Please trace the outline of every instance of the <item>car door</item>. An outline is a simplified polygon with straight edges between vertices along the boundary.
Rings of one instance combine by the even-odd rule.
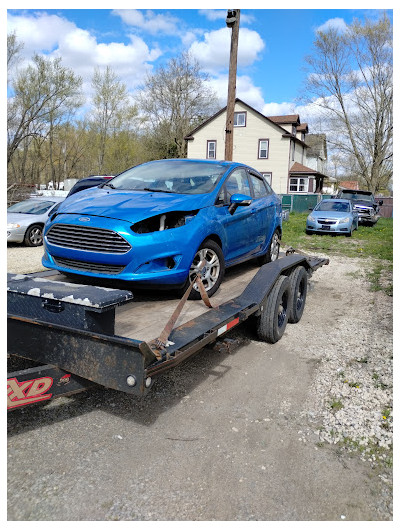
[[[228,210],[231,196],[235,194],[242,194],[251,197],[251,190],[246,169],[244,168],[237,168],[227,178],[222,188],[218,199],[221,205],[217,210],[217,220],[223,227],[226,241],[225,258],[227,262],[238,260],[253,252],[256,245],[255,240],[255,228],[254,224],[250,222],[252,215],[251,209],[253,205],[245,206],[239,206],[232,215]]]
[[[267,186],[262,177],[251,171],[249,171],[249,176],[251,184],[253,201],[251,205],[251,213],[252,215],[249,221],[252,226],[251,229],[254,234],[257,245],[254,251],[257,252],[267,245],[275,228],[276,210],[276,204],[272,190],[272,189]]]

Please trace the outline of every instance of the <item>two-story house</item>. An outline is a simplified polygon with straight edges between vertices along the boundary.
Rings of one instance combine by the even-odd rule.
[[[271,185],[276,193],[280,194],[295,193],[312,193],[321,191],[324,175],[319,171],[306,166],[308,145],[307,141],[308,125],[301,123],[299,115],[275,116],[267,117],[237,98],[235,102],[233,141],[233,161],[242,162],[257,169]],[[219,160],[224,159],[225,152],[226,106],[185,136],[188,146],[188,158],[212,159]]]

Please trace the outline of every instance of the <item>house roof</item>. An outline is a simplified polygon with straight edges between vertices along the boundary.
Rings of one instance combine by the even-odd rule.
[[[289,172],[290,175],[298,174],[303,175],[310,175],[321,176],[327,178],[329,177],[325,175],[318,171],[305,166],[304,165],[297,162],[295,162],[290,169]]]
[[[280,124],[300,124],[300,118],[298,114],[293,115],[273,116],[269,116],[268,118],[275,123]]]
[[[243,105],[254,112],[258,115],[263,119],[271,123],[280,129],[284,135],[288,134],[286,129],[282,128],[279,123],[264,115],[246,103],[242,100],[236,97],[235,104],[239,103]],[[185,135],[185,140],[193,140],[193,135],[198,131],[217,117],[226,111],[227,106],[225,106],[190,132],[186,137]],[[276,118],[285,118],[283,117],[273,117]],[[294,122],[286,122],[289,123],[296,123]],[[298,115],[296,115],[298,119]]]
[[[297,127],[297,131],[300,132],[305,131],[303,132],[308,132],[308,124],[306,123],[302,123]]]

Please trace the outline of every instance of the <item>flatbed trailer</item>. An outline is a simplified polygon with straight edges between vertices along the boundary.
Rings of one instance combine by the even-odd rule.
[[[258,336],[262,340],[275,343],[282,337],[287,323],[298,323],[305,307],[308,280],[316,269],[329,263],[328,259],[303,255],[289,249],[286,255],[259,268],[248,263],[228,271],[219,291],[211,300],[212,306],[207,309],[201,301],[186,301],[185,297],[179,302],[160,293],[156,296],[134,296],[129,290],[74,283],[59,273],[52,270],[26,275],[8,273],[8,357],[11,362],[22,361],[29,366],[7,373],[7,406],[9,410],[79,392],[97,385],[135,395],[146,395],[152,387],[155,377],[196,353],[236,326],[250,318],[254,320]]]

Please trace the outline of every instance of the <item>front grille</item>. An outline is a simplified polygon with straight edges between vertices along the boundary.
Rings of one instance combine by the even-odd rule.
[[[336,224],[337,220],[328,219],[322,218],[318,218],[317,220],[319,224],[329,225],[333,225]]]
[[[55,224],[49,231],[47,235],[47,241],[51,244],[60,246],[64,248],[70,248],[103,253],[124,254],[130,250],[131,246],[124,238],[114,231],[106,229],[77,225],[63,224]]]
[[[124,269],[125,265],[118,265],[102,264],[86,262],[74,260],[58,257],[53,257],[56,264],[61,267],[76,270],[87,272],[107,274],[113,275],[118,274]]]

